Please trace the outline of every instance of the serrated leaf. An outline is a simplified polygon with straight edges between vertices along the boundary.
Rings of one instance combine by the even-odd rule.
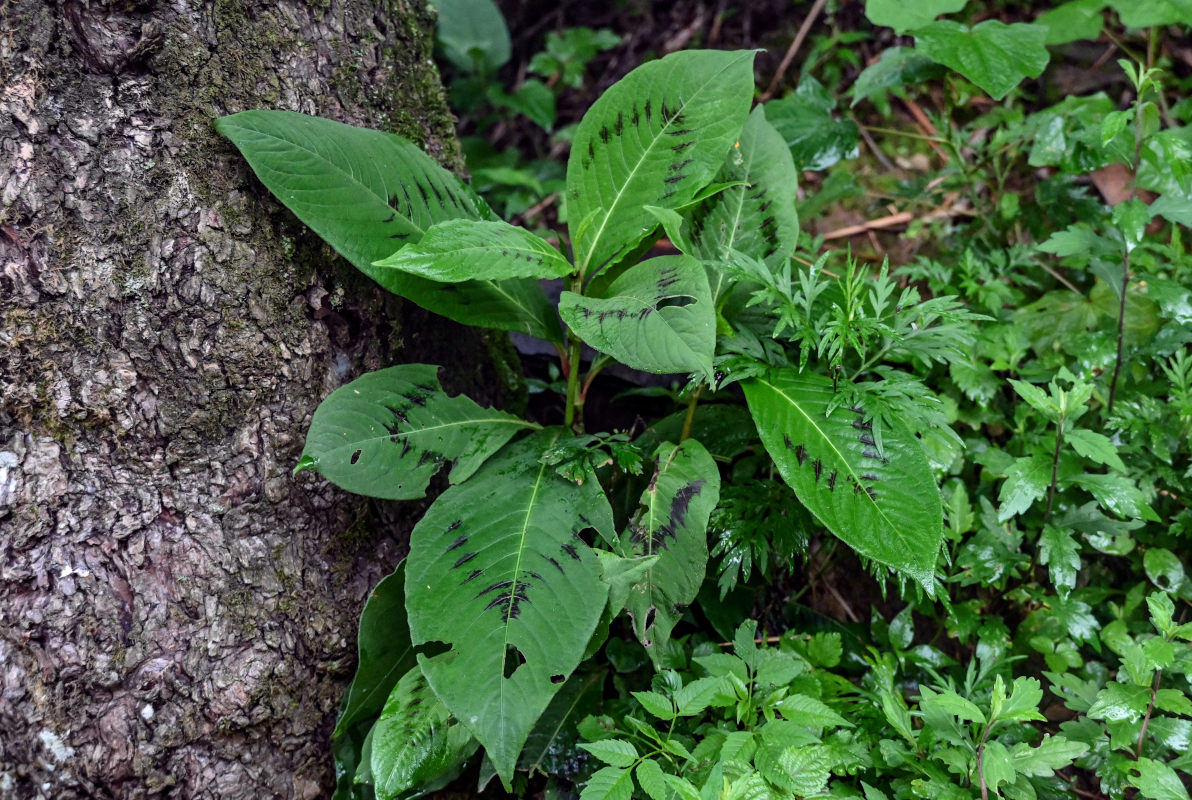
[[[1007,471],[1005,479],[999,491],[999,502],[998,521],[1003,522],[1028,510],[1034,502],[1046,495],[1051,479],[1051,466],[1047,459],[1037,455],[1017,458]]]
[[[648,260],[629,269],[611,284],[605,297],[597,298],[563,291],[558,310],[565,322],[585,343],[633,368],[661,374],[694,372],[712,380],[715,342],[715,312],[705,271],[699,262],[687,256],[666,256]]]
[[[883,51],[878,61],[864,69],[852,85],[852,106],[869,97],[883,90],[919,84],[938,77],[944,74],[946,68],[911,47],[890,47]]]
[[[770,748],[760,748],[755,758],[755,765],[767,780],[801,797],[822,794],[826,789],[830,775],[828,758],[822,747],[814,745],[799,747],[788,747],[777,752]]]
[[[1063,258],[1078,257],[1086,261],[1096,256],[1106,257],[1111,256],[1116,250],[1104,237],[1086,224],[1072,224],[1065,230],[1053,233],[1048,239],[1038,245],[1036,249]]]
[[[718,502],[720,484],[719,471],[712,458],[698,441],[689,438],[680,445],[662,443],[655,452],[656,468],[648,486],[639,499],[640,506],[622,538],[621,550],[628,557],[659,557],[630,592],[626,602],[636,636],[649,647],[659,648],[664,645],[681,613],[678,608],[689,604],[695,599],[705,574],[708,555],[706,530],[709,517]]]
[[[298,469],[312,468],[344,490],[368,496],[394,500],[423,498],[429,481],[447,461],[453,462],[449,478],[454,484],[464,480],[519,432],[540,428],[536,424],[497,410],[483,408],[464,395],[450,397],[443,391],[437,377],[438,366],[407,364],[371,372],[337,389],[320,404],[313,416]]]
[[[431,225],[450,219],[494,220],[491,210],[473,192],[414,145],[398,136],[286,111],[246,111],[217,120],[214,127],[236,145],[264,185],[300,219],[357,268],[389,290],[421,306],[462,323],[522,332],[557,342],[562,338],[553,310],[537,282],[529,279],[467,282],[447,288],[422,278],[372,266],[406,244],[418,241]]]
[[[978,706],[971,701],[950,690],[935,690],[925,687],[921,687],[920,708],[925,714],[932,714],[940,712],[956,717],[962,721],[974,721],[982,724],[986,723],[986,716]]]
[[[675,694],[675,701],[680,716],[693,716],[699,714],[709,706],[715,704],[717,697],[723,694],[725,687],[725,681],[720,678],[705,677],[697,679],[686,684]]]
[[[657,762],[648,759],[641,762],[635,770],[637,781],[643,792],[653,800],[669,800],[671,792],[668,788],[663,771]]]
[[[938,16],[957,12],[963,9],[968,0],[865,0],[865,15],[875,25],[891,27],[900,35],[932,22]]]
[[[1082,742],[1070,741],[1062,736],[1045,735],[1042,741],[1035,748],[1024,742],[1016,743],[1010,750],[1011,761],[1015,770],[1019,773],[1033,777],[1050,777],[1053,772],[1070,766],[1074,760],[1089,749],[1088,745]]]
[[[638,67],[604,93],[586,113],[575,134],[568,163],[566,209],[578,268],[587,275],[637,245],[656,225],[655,218],[642,208],[645,204],[674,209],[684,206],[712,179],[747,119],[753,94],[752,52],[680,51]]]
[[[1090,492],[1102,507],[1123,518],[1138,519],[1158,522],[1160,517],[1145,503],[1145,497],[1132,480],[1122,475],[1112,474],[1090,474],[1086,473],[1072,477],[1071,482]]]
[[[631,693],[636,700],[640,703],[646,712],[659,719],[668,721],[674,719],[676,715],[674,706],[671,700],[665,696],[656,692],[636,691]]]
[[[449,488],[433,503],[411,534],[405,593],[413,643],[444,642],[453,649],[429,659],[421,655],[418,660],[433,688],[451,712],[468,727],[485,748],[503,782],[507,785],[527,736],[566,677],[576,668],[602,614],[609,587],[600,578],[599,562],[581,536],[586,529],[613,530],[611,508],[594,476],[578,486],[558,476],[540,457],[563,433],[550,429],[509,446],[462,485]]]
[[[1109,684],[1098,693],[1096,699],[1086,714],[1093,719],[1102,719],[1108,722],[1133,721],[1140,719],[1145,712],[1150,701],[1150,690],[1148,686],[1138,686],[1114,682]]]
[[[863,411],[837,407],[829,414],[834,398],[832,382],[811,374],[800,375],[791,370],[774,370],[764,377],[743,382],[746,399],[763,442],[784,480],[793,488],[800,501],[834,534],[865,556],[903,572],[926,587],[931,587],[936,558],[943,538],[942,507],[939,491],[924,453],[915,438],[898,423],[883,424],[883,448],[879,451]]]
[[[1072,535],[1072,531],[1052,525],[1045,525],[1039,539],[1039,559],[1041,564],[1048,566],[1050,578],[1060,597],[1066,597],[1075,586],[1076,578],[1081,566],[1080,545]]]
[[[388,800],[413,789],[418,789],[460,766],[477,748],[477,744],[464,727],[451,720],[449,712],[430,689],[420,669],[416,666],[403,676],[389,697],[372,733],[370,763],[377,799]]]
[[[677,794],[681,800],[701,800],[701,796],[695,786],[685,779],[679,776],[669,774],[665,774],[664,778],[668,787]]]
[[[1015,771],[1008,751],[999,741],[987,741],[981,754],[984,781],[991,793],[996,795],[999,786],[1003,783],[1012,784],[1016,778]]]
[[[1019,677],[1014,680],[1011,693],[993,713],[997,721],[1027,721],[1045,719],[1037,710],[1043,694],[1039,680],[1035,678]],[[1001,679],[999,675],[997,679],[999,686]]]
[[[1027,77],[1038,77],[1046,67],[1050,57],[1045,45],[1048,29],[1042,26],[1020,23],[1008,25],[996,20],[987,20],[970,28],[952,21],[939,21],[917,28],[914,33],[918,51],[957,72],[987,92],[996,100],[1000,100]]]
[[[821,701],[807,695],[796,693],[788,696],[778,703],[776,707],[782,712],[784,718],[797,724],[812,727],[854,727],[848,721]]]
[[[737,250],[759,260],[787,258],[794,251],[798,237],[798,220],[795,208],[798,178],[790,151],[782,135],[766,120],[764,108],[759,105],[752,113],[716,179],[720,182],[735,183],[701,204],[691,215],[693,255],[708,261],[726,261]]]
[[[632,772],[627,769],[611,766],[606,766],[594,773],[580,794],[580,800],[631,800],[634,786]]]
[[[550,244],[525,229],[497,221],[473,220],[449,220],[432,225],[417,243],[409,244],[391,255],[374,263],[374,267],[392,269],[438,282],[454,283],[477,279],[500,280],[525,277],[544,279],[565,277],[572,269],[570,263]]]
[[[583,742],[579,744],[580,748],[590,753],[604,763],[617,767],[629,767],[638,757],[638,752],[632,743],[618,739],[606,739],[601,741],[589,742]]]
[[[1148,758],[1139,758],[1131,767],[1131,772],[1137,771],[1138,775],[1132,775],[1130,780],[1132,785],[1138,788],[1140,795],[1151,800],[1188,800],[1189,795],[1178,774],[1168,764]]]
[[[355,723],[370,717],[382,710],[391,691],[401,677],[417,664],[409,636],[404,595],[405,565],[403,560],[392,573],[381,580],[369,595],[361,615],[358,632],[358,667],[348,690],[332,738],[341,736]]]
[[[1097,463],[1109,466],[1122,472],[1126,472],[1126,466],[1117,453],[1117,449],[1109,438],[1102,434],[1083,429],[1073,429],[1065,433],[1065,441],[1069,443],[1078,454]]]

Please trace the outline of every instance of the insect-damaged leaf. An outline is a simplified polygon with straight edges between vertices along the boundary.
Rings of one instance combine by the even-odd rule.
[[[521,332],[547,339],[561,340],[561,332],[550,305],[537,282],[529,278],[504,281],[473,281],[448,287],[419,277],[372,265],[407,244],[417,242],[431,225],[450,219],[495,220],[492,211],[473,191],[410,142],[398,136],[290,112],[253,110],[217,119],[215,128],[237,146],[263,184],[300,219],[357,268],[388,289],[432,311],[463,323]]]
[[[605,298],[588,297],[565,291],[560,298],[559,313],[571,329],[590,346],[636,369],[662,374],[688,372],[700,373],[710,380],[715,342],[715,313],[705,271],[699,262],[687,256],[666,256],[648,260],[631,268],[611,284]]]
[[[552,429],[509,445],[465,483],[448,489],[432,505],[412,533],[407,568],[407,606],[413,643],[442,642],[453,646],[449,652],[419,661],[435,692],[485,748],[503,782],[508,782],[529,732],[560,686],[576,667],[602,613],[608,591],[597,559],[580,534],[591,527],[607,537],[614,535],[611,508],[594,476],[577,485],[559,477],[553,468],[540,462],[540,455],[564,433]]]
[[[880,448],[861,409],[839,408],[827,413],[834,396],[832,381],[820,376],[773,369],[768,375],[741,383],[761,438],[784,480],[793,488],[798,498],[829,530],[864,556],[899,570],[932,591],[934,567],[943,536],[941,498],[926,458],[915,437],[899,424],[884,424]]]
[[[641,496],[639,509],[622,538],[620,549],[628,557],[657,557],[656,561],[630,590],[626,604],[637,636],[647,647],[664,644],[682,612],[677,607],[686,606],[694,600],[705,575],[708,554],[706,533],[709,516],[719,500],[720,479],[717,466],[704,447],[695,439],[687,439],[679,446],[664,442],[655,453],[657,465],[649,484]]]
[[[701,204],[692,215],[692,239],[697,257],[711,261],[728,259],[735,250],[760,260],[787,258],[794,250],[798,235],[798,221],[795,205],[798,177],[790,151],[782,135],[766,121],[764,107],[758,106],[752,113],[741,134],[739,141],[730,152],[716,179],[722,183],[735,183]]]
[[[541,238],[526,230],[503,222],[467,220],[448,220],[434,224],[419,242],[408,245],[387,258],[377,262],[374,267],[394,269],[440,282],[456,282],[475,279],[502,279],[523,277],[544,278],[564,277],[571,272],[571,265],[557,250]]]
[[[373,497],[397,500],[423,498],[429,480],[446,461],[454,461],[449,478],[454,484],[463,481],[519,431],[540,427],[504,412],[482,408],[466,396],[449,397],[440,387],[435,366],[410,363],[369,373],[334,391],[315,411],[298,469],[312,468],[344,490]]]
[[[431,690],[420,668],[414,665],[400,680],[389,696],[372,733],[370,763],[377,799],[388,800],[412,789],[420,789],[459,767],[477,749],[477,744],[467,729],[451,717],[447,709]]]
[[[675,209],[689,203],[718,170],[746,120],[753,93],[752,52],[696,51],[681,51],[638,67],[609,89],[592,105],[577,129],[568,164],[566,201],[569,226],[578,266],[585,275],[633,247],[658,225],[654,217],[642,207],[649,205]]]

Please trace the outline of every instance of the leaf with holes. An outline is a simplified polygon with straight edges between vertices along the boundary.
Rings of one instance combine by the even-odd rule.
[[[680,608],[694,601],[705,574],[708,555],[706,530],[709,518],[719,499],[720,480],[717,466],[704,447],[695,439],[687,439],[680,445],[662,443],[655,453],[656,468],[647,488],[641,495],[639,509],[623,535],[620,545],[623,556],[640,558],[658,556],[657,560],[630,591],[626,603],[636,635],[647,646],[656,647],[664,644],[682,612]]]
[[[718,182],[733,184],[700,205],[691,216],[693,255],[708,261],[725,261],[737,250],[757,259],[778,261],[788,258],[795,248],[798,236],[798,219],[795,207],[798,179],[791,153],[782,135],[766,120],[764,108],[759,106],[752,113],[742,132],[738,143],[731,151],[717,178]]]
[[[772,370],[768,375],[743,382],[747,403],[762,440],[784,480],[792,487],[800,501],[832,532],[864,556],[891,567],[916,580],[931,593],[934,570],[943,535],[941,497],[925,455],[913,435],[897,422],[884,423],[881,448],[875,441],[863,409],[838,407],[828,413],[835,397],[832,382],[824,377],[787,370]]]
[[[588,528],[612,537],[612,510],[594,475],[577,486],[540,461],[540,456],[564,434],[558,429],[540,432],[508,446],[465,483],[448,489],[432,505],[411,534],[406,590],[411,636],[416,646],[434,641],[451,645],[452,650],[430,658],[420,655],[418,660],[436,694],[481,742],[503,782],[509,783],[519,754],[539,716],[579,662],[602,613],[609,588],[601,579],[600,563],[583,538]]]
[[[565,322],[585,343],[633,368],[661,374],[695,372],[711,380],[715,342],[715,313],[706,273],[699,262],[689,256],[665,256],[648,260],[629,269],[610,285],[606,297],[599,298],[564,292],[560,298],[559,312]]]
[[[431,690],[420,668],[414,665],[401,679],[391,693],[372,732],[370,762],[377,798],[387,800],[411,790],[417,790],[458,769],[477,749],[477,744],[466,728],[450,717],[448,710]]]
[[[361,615],[358,636],[358,666],[339,715],[333,737],[340,737],[355,723],[373,716],[383,708],[390,692],[401,676],[417,663],[410,641],[404,603],[404,583],[405,567],[403,561],[392,573],[380,581],[370,594]]]
[[[630,250],[658,225],[644,205],[676,209],[690,202],[719,169],[747,119],[753,93],[753,51],[690,51],[677,52],[637,68],[605,92],[591,107],[577,128],[568,163],[566,210],[578,268],[587,275]]]
[[[503,222],[468,220],[448,220],[431,226],[419,242],[408,245],[390,256],[375,263],[374,267],[392,269],[438,282],[456,282],[479,279],[502,279],[528,277],[545,279],[563,277],[571,273],[571,265],[557,250],[541,238],[526,230]]]
[[[398,136],[290,112],[278,111],[246,111],[216,120],[216,129],[236,145],[263,184],[300,219],[357,268],[388,289],[432,311],[463,323],[521,332],[547,339],[561,341],[561,333],[550,304],[535,280],[471,281],[448,287],[417,276],[372,266],[407,244],[418,242],[430,226],[449,219],[495,220],[491,210],[473,191],[406,139]]]
[[[540,426],[501,411],[482,408],[465,395],[450,397],[440,388],[435,365],[407,364],[368,373],[333,392],[316,409],[297,470],[312,468],[344,490],[372,497],[397,500],[423,498],[430,478],[448,461],[453,462],[449,480],[459,484],[519,432]]]

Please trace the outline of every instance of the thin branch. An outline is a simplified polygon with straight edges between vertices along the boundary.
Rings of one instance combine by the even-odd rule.
[[[826,0],[816,0],[797,32],[795,37],[783,58],[767,89],[759,98],[759,102],[764,102],[772,97],[778,85],[810,31],[816,19],[824,7]]]

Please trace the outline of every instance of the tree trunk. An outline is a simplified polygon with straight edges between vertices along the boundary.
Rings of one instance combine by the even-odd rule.
[[[432,18],[422,0],[289,0],[254,4],[241,0],[17,0],[0,4],[0,136],[7,168],[0,175],[0,796],[7,798],[136,797],[319,797],[330,792],[329,733],[343,688],[355,664],[355,618],[371,585],[394,566],[404,546],[401,514],[342,493],[309,474],[290,477],[314,405],[331,390],[365,369],[418,360],[459,365],[443,378],[449,387],[497,386],[491,342],[439,321],[383,293],[340,260],[275,203],[211,126],[213,117],[249,108],[286,108],[398,131],[457,166],[450,118],[430,55]]]

